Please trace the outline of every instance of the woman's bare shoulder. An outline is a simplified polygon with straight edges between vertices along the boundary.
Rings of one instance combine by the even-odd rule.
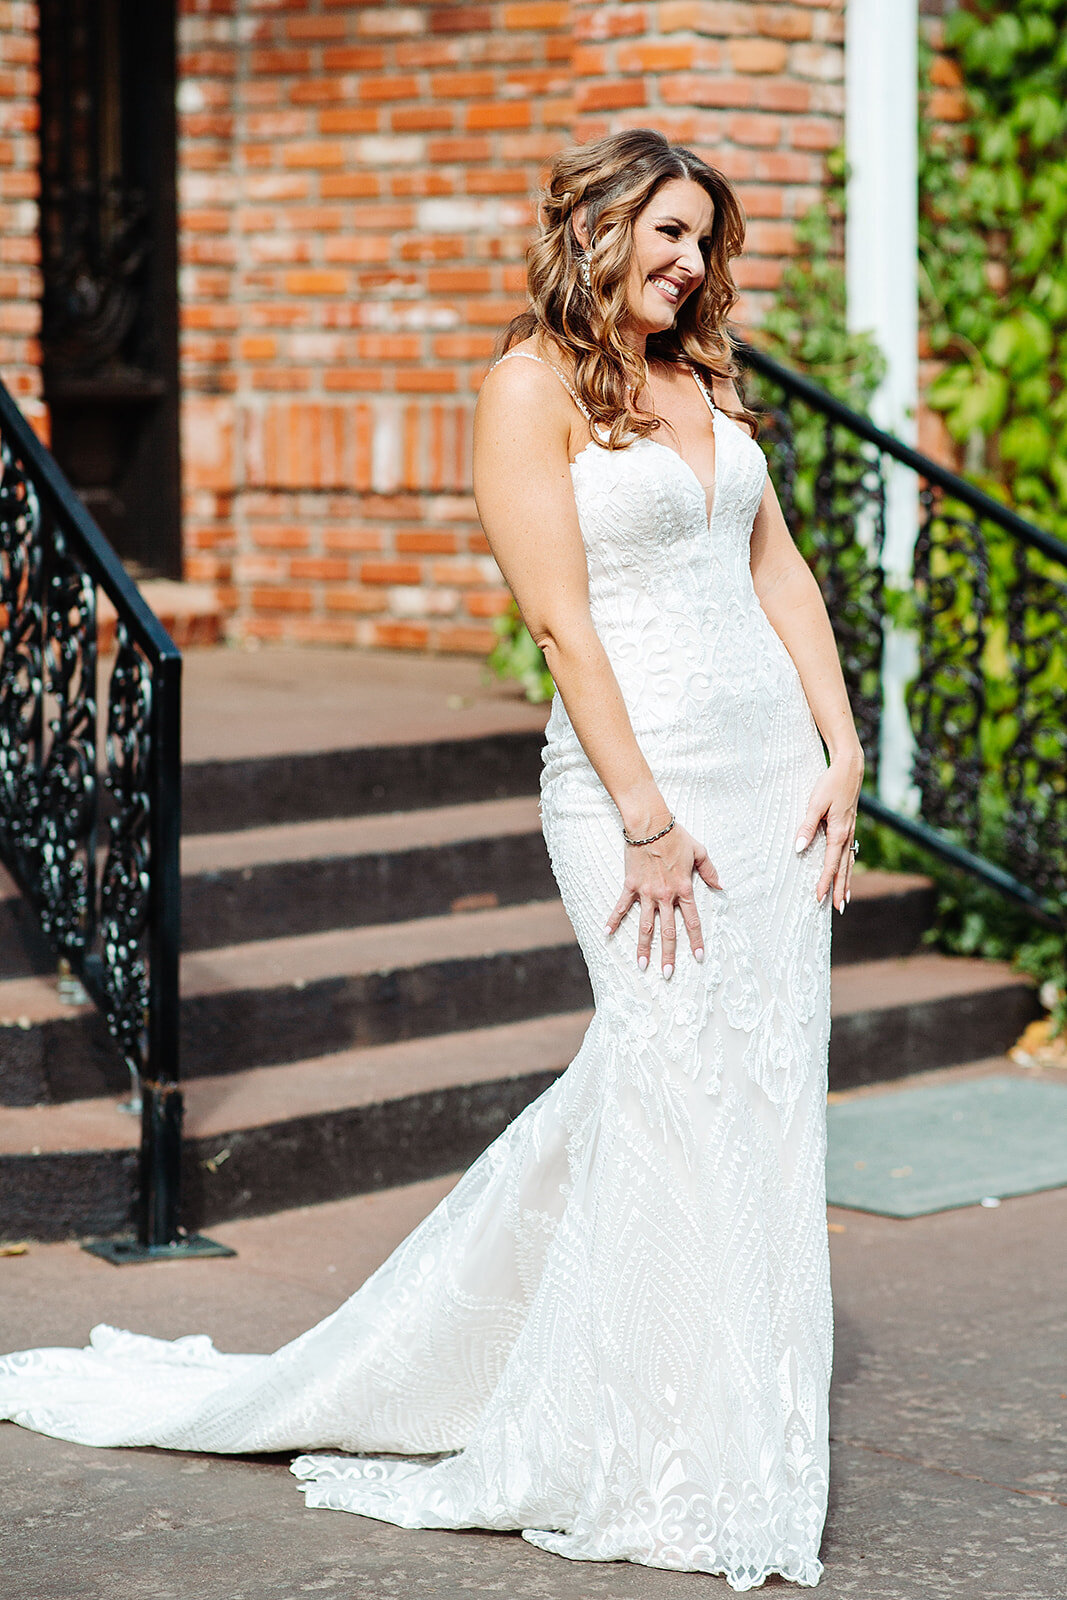
[[[558,364],[554,353],[547,353],[535,335],[514,345],[485,373],[479,393],[479,408],[503,406],[517,407],[534,418],[544,415],[547,406],[549,419],[556,415],[569,418],[571,407],[570,398],[555,368]]]

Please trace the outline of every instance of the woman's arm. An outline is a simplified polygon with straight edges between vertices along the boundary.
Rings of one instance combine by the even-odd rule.
[[[474,425],[474,492],[485,535],[529,630],[541,648],[578,739],[631,835],[641,839],[665,826],[670,814],[635,736],[619,686],[590,614],[587,566],[570,476],[569,443],[575,409],[556,376],[531,360],[517,359],[502,363],[487,375],[480,393]],[[713,889],[721,886],[705,850],[679,824],[654,845],[625,848],[625,886],[607,926],[613,933],[633,903],[641,902],[638,963],[647,966],[655,915],[660,915],[662,966],[669,977],[675,958],[674,904],[680,907],[695,952],[703,945],[691,879],[695,869]]]
[[[818,583],[791,537],[769,476],[752,530],[751,559],[753,582],[759,603],[795,662],[814,719],[830,755],[830,765],[814,790],[798,836],[807,846],[825,816],[827,840],[826,858],[816,891],[820,901],[832,884],[834,903],[841,911],[850,896],[851,851],[865,760],[854,724],[832,628]]]
[[[760,604],[794,661],[815,721],[830,756],[830,765],[815,787],[798,836],[807,846],[825,816],[827,837],[826,857],[816,892],[820,901],[832,884],[834,903],[841,911],[850,895],[851,849],[865,761],[852,716],[831,624],[817,581],[792,540],[769,475],[753,527],[750,550],[753,584]],[[740,404],[734,384],[717,382],[715,387],[726,407],[739,410]]]

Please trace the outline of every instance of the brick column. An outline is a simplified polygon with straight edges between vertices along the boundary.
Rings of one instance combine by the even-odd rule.
[[[42,437],[48,438],[47,416],[41,398],[41,283],[39,238],[38,49],[37,5],[31,0],[11,0],[0,5],[0,370],[3,380]]]
[[[238,1],[179,0],[177,109],[181,423],[184,571],[188,579],[216,581],[227,610],[237,606],[232,583],[236,538],[234,516],[243,469],[236,454],[239,314],[237,209],[240,192],[240,155],[236,137],[240,68]]]

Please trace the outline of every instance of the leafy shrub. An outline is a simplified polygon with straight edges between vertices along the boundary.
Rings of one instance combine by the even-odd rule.
[[[493,626],[498,641],[486,659],[486,666],[499,678],[514,680],[520,684],[527,700],[533,703],[543,703],[552,697],[555,686],[540,649],[523,623],[516,603],[512,600],[509,609],[494,619]]]
[[[865,867],[924,874],[933,880],[937,893],[934,921],[924,934],[924,943],[948,953],[1007,961],[1042,985],[1042,997],[1051,1012],[1051,1032],[1054,1037],[1067,1026],[1067,954],[1063,932],[1040,925],[1020,906],[1014,905],[1001,894],[861,813],[856,830]],[[994,847],[994,859],[1003,854]]]
[[[930,116],[931,49],[923,44],[923,119],[920,143],[920,259],[923,320],[931,351],[945,363],[926,396],[929,405],[943,414],[949,433],[965,448],[967,473],[991,494],[1060,537],[1067,537],[1067,260],[1064,247],[1067,206],[1067,0],[971,0],[944,20],[944,47],[963,75],[966,113],[962,121],[945,125]]]

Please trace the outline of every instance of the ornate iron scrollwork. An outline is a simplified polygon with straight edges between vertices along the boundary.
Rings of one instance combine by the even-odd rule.
[[[41,218],[45,368],[51,376],[86,376],[106,369],[143,366],[141,346],[152,337],[143,317],[147,262],[150,249],[150,211],[139,164],[136,80],[140,69],[125,7],[116,0],[40,0],[41,72]]]
[[[103,183],[85,181],[57,191],[49,219],[51,248],[45,262],[46,288],[44,307],[50,373],[90,374],[120,358],[141,309],[143,294],[143,269],[148,250],[147,207],[144,196],[113,179]]]
[[[881,557],[885,536],[885,484],[880,456],[849,437],[827,417],[815,441],[811,416],[798,420],[789,401],[762,410],[761,437],[785,519],[818,581],[831,618],[857,729],[864,749],[868,780],[876,777],[879,746],[884,615],[884,585]],[[800,468],[799,428],[805,429],[803,456],[809,462],[817,451],[819,462],[814,472]]]
[[[95,587],[85,571],[70,557],[62,534],[44,522],[36,493],[6,440],[0,443],[0,600],[5,618],[0,653],[0,841],[5,856],[34,905],[42,927],[60,953],[84,953],[92,937],[95,894],[95,686],[96,652]]]
[[[1002,711],[1012,736],[1002,767],[1006,802],[1006,840],[1014,868],[1048,898],[1067,901],[1067,654],[1064,647],[1064,622],[1067,617],[1067,572],[1034,550],[1021,546],[1016,553],[1014,582],[1008,597],[1008,655],[1013,668],[1014,703]]]
[[[149,976],[144,943],[149,912],[151,852],[149,770],[152,751],[152,677],[149,663],[131,642],[124,627],[119,624],[117,658],[110,680],[109,697],[106,784],[116,807],[109,821],[109,844],[101,882],[100,919],[108,1009],[107,1023],[133,1071],[142,1071],[147,1058]]]
[[[95,585],[81,566],[70,556],[64,535],[56,528],[52,535],[46,592],[45,675],[48,717],[48,745],[40,776],[37,891],[42,929],[67,957],[86,951],[93,937],[96,891],[96,604]]]
[[[56,952],[83,974],[99,943],[98,975],[107,1023],[133,1072],[143,1072],[147,1059],[148,964],[146,954],[150,875],[150,786],[152,669],[119,622],[117,659],[110,678],[106,782],[115,806],[108,823],[109,845],[102,875],[97,874],[96,592],[93,580],[71,551],[64,533],[43,517],[34,486],[6,440],[0,441],[0,604],[0,853],[18,878]]]
[[[923,819],[978,848],[982,822],[980,802],[985,766],[981,739],[986,706],[984,655],[990,609],[989,556],[983,527],[975,516],[947,511],[940,491],[925,483],[920,493],[921,517],[914,559],[914,590],[918,623],[919,669],[909,697],[917,744],[912,774],[921,796]]]
[[[0,640],[0,844],[10,866],[28,886],[36,881],[40,806],[39,758],[42,735],[43,631],[41,598],[42,584],[41,512],[36,490],[6,438],[0,442],[0,607],[3,613]]]
[[[12,871],[60,960],[60,984],[97,1003],[136,1080],[135,1098],[143,1100],[137,1241],[104,1241],[88,1247],[114,1261],[233,1253],[183,1229],[180,1222],[182,1097],[179,1086],[180,768],[180,654],[122,571],[96,524],[77,500],[0,382],[0,859]],[[104,588],[117,609],[116,656],[109,680],[105,783],[109,798],[106,860],[98,868],[97,829],[105,809],[97,777],[97,584]]]
[[[881,456],[847,436],[827,417],[823,432],[823,454],[816,476],[810,539],[812,568],[818,578],[834,630],[855,724],[864,750],[867,776],[872,783],[877,777],[882,701],[881,679],[884,643],[884,578],[881,561],[886,529],[886,490]]]

